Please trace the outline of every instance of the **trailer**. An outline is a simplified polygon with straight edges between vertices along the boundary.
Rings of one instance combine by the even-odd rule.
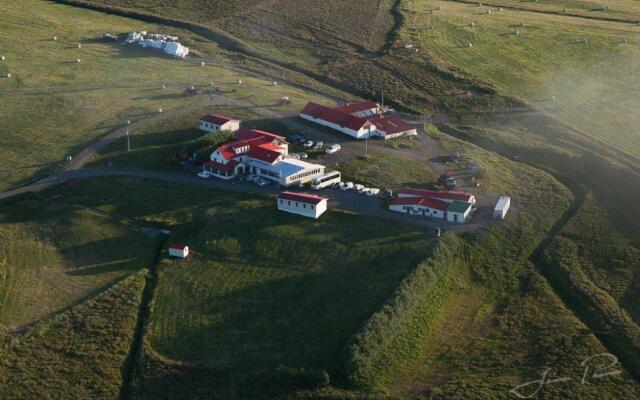
[[[499,219],[504,219],[510,207],[510,197],[505,196],[501,196],[503,197],[500,197],[494,209],[494,218]]]

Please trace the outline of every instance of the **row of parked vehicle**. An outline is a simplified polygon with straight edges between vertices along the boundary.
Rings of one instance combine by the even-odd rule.
[[[297,144],[301,145],[305,148],[316,150],[321,149],[325,146],[323,142],[319,141],[315,142],[311,140],[307,140],[304,136],[300,135],[294,135],[289,139]],[[341,146],[338,144],[329,144],[325,149],[326,154],[331,154],[341,150]]]
[[[348,191],[352,190],[360,194],[365,194],[370,197],[377,196],[381,193],[381,190],[377,188],[370,188],[365,186],[361,184],[355,184],[352,182],[340,182],[337,187],[342,191]],[[385,188],[385,193],[390,195],[390,190]]]

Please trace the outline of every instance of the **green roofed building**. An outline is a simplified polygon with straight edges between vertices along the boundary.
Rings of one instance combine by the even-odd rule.
[[[467,218],[470,213],[472,208],[472,204],[467,202],[459,201],[454,201],[447,207],[447,221],[455,223],[465,223]]]

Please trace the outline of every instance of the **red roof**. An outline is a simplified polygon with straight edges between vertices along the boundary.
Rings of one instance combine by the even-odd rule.
[[[400,197],[394,198],[390,201],[389,205],[419,205],[430,208],[442,211],[446,211],[450,205],[443,201],[437,199],[424,197],[406,197],[398,198]]]
[[[249,157],[265,162],[269,164],[273,164],[281,155],[281,153],[277,151],[266,148],[262,146],[251,146],[248,155]]]
[[[271,133],[264,131],[253,129],[245,128],[241,128],[234,134],[234,138],[238,140],[244,140],[246,141],[263,138],[268,138],[272,140],[277,139],[283,141],[286,139],[284,137]]]
[[[240,141],[234,141],[221,146],[217,149],[225,159],[229,160],[239,156],[248,153],[246,152],[236,153],[235,149],[240,147],[249,146],[248,142],[238,140]]]
[[[222,172],[229,172],[234,170],[235,168],[239,163],[239,162],[235,160],[231,160],[225,164],[216,162],[217,161],[210,161],[203,163],[204,167],[215,169]]]
[[[312,194],[302,193],[298,193],[285,191],[281,193],[278,197],[278,199],[298,201],[303,203],[316,205],[322,201],[328,199],[323,197]]]
[[[309,102],[300,113],[308,115],[318,118],[320,114],[330,108],[315,103]]]
[[[313,103],[308,103],[302,111],[301,113],[312,116],[312,117],[326,121],[357,131],[371,123],[367,119],[353,116],[345,112]]]
[[[204,116],[199,120],[208,122],[221,126],[228,122],[233,120],[233,118],[225,116],[226,115],[216,114],[208,114]]]
[[[182,244],[172,243],[174,244],[170,244],[169,249],[181,250],[181,251],[188,247],[187,246]]]
[[[402,194],[417,197],[426,197],[438,199],[457,200],[467,202],[471,201],[472,195],[468,193],[463,192],[445,191],[433,191],[421,189],[404,188],[398,191],[398,194]]]
[[[358,102],[350,103],[346,103],[333,109],[344,112],[351,114],[364,111],[373,109],[377,109],[379,106],[378,104],[370,100],[366,100]]]
[[[375,124],[377,129],[383,131],[387,134],[395,134],[410,131],[415,129],[415,127],[396,116],[391,115],[387,116],[381,115],[370,117],[370,121]]]

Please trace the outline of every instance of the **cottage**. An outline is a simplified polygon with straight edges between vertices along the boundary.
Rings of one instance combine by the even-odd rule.
[[[509,197],[504,196],[500,197],[494,209],[494,218],[499,219],[504,219],[508,210],[509,210],[510,206],[510,197]]]
[[[323,197],[312,194],[288,192],[282,192],[277,198],[277,206],[279,210],[300,215],[311,218],[318,219],[327,209],[327,203],[328,199]]]
[[[169,246],[169,255],[173,257],[180,258],[186,258],[189,254],[189,248],[187,245],[179,244],[174,243]]]
[[[417,131],[414,127],[396,116],[382,114],[382,109],[377,103],[370,101],[365,101],[356,103],[349,103],[333,108],[328,107],[313,103],[308,103],[298,116],[304,119],[315,123],[341,132],[358,139],[374,137],[381,137],[385,139],[394,138],[403,135],[416,135]]]
[[[208,114],[199,119],[198,125],[198,129],[206,132],[211,133],[226,131],[232,132],[237,131],[240,127],[240,121],[220,114]]]
[[[288,156],[288,144],[283,137],[264,131],[243,128],[238,130],[234,135],[234,140],[221,146],[212,153],[209,161],[203,165],[204,170],[216,177],[223,179],[232,179],[241,173],[254,174],[283,186],[289,186],[309,182],[324,174],[325,169],[323,165],[309,163]]]

